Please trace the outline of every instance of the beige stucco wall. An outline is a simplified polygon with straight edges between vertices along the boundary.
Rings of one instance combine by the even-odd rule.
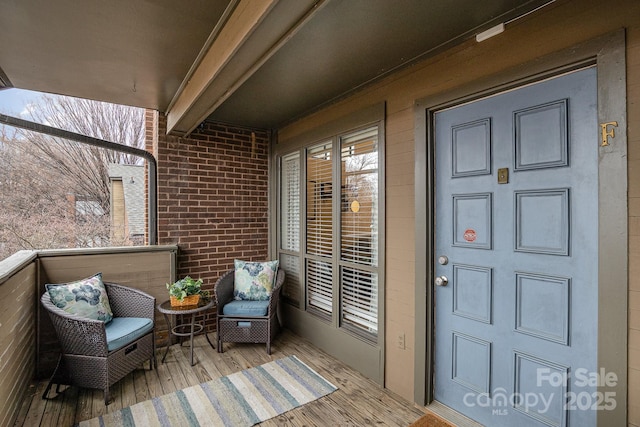
[[[127,224],[126,223],[125,204],[123,183],[122,180],[112,180],[111,187],[111,228],[112,238],[120,242],[124,240],[125,236],[128,236]]]
[[[627,42],[629,213],[629,417],[630,425],[640,425],[640,0],[607,1],[603,0],[562,0],[508,25],[504,33],[481,43],[476,43],[473,39],[423,62],[399,72],[372,86],[367,88],[336,104],[279,130],[279,139],[286,140],[318,126],[384,100],[387,106],[386,131],[386,301],[386,344],[385,379],[386,387],[413,401],[414,387],[415,315],[415,239],[422,237],[414,235],[414,104],[416,100],[437,94],[588,40],[623,27],[627,28]],[[406,349],[398,348],[398,337],[403,333],[406,338]]]

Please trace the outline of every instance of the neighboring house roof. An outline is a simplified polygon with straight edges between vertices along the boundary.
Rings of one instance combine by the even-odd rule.
[[[115,164],[109,164],[108,172],[110,180],[117,179],[121,179],[123,186],[125,202],[125,210],[127,217],[129,231],[129,235],[143,235],[145,231],[145,224],[144,220],[145,216],[145,183],[144,166]]]

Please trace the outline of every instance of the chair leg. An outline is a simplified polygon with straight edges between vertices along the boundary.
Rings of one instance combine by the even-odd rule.
[[[60,354],[56,367],[42,395],[42,399],[48,400],[53,398],[49,398],[48,395],[55,380],[59,381],[56,386],[56,397],[60,392],[60,382],[59,384],[60,379],[57,379],[57,374],[58,376],[60,370],[63,363],[63,356],[64,355]]]
[[[221,339],[220,330],[220,320],[218,316],[216,319],[216,326],[217,352],[222,354],[223,350],[223,344]]]
[[[53,377],[51,377],[42,395],[42,399],[46,400],[50,399],[48,396],[48,394],[52,386]],[[57,390],[56,388],[56,392],[57,394]]]
[[[219,322],[217,326],[218,328],[216,332],[217,338],[217,351],[218,353],[222,353],[224,352],[223,348],[223,344],[220,333],[219,324]]]
[[[110,397],[110,393],[109,386],[107,386],[104,390],[104,402],[105,406],[109,405]]]
[[[149,360],[150,366],[150,370],[152,370],[154,369],[155,361],[155,355],[156,351],[155,346],[155,331],[153,331],[154,336],[152,340],[152,349],[151,356]]]
[[[152,349],[152,356],[150,359],[150,370],[154,370],[154,368],[157,369],[158,365],[157,366],[156,351],[155,335],[153,336]],[[154,334],[156,333],[154,332],[153,332]]]
[[[275,316],[271,318],[267,321],[267,337],[266,341],[267,353],[269,355],[271,355],[271,344],[272,338],[274,334],[275,328],[278,326],[274,325],[274,320],[276,323],[278,322],[277,317],[277,312],[276,310]]]

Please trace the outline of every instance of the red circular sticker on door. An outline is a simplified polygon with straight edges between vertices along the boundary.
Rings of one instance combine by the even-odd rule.
[[[468,242],[473,242],[476,240],[477,234],[476,236],[476,231],[472,229],[466,229],[463,235],[463,238]]]

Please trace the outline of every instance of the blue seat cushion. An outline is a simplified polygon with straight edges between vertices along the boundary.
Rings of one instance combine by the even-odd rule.
[[[153,330],[153,320],[146,318],[120,317],[115,317],[109,322],[105,326],[107,342],[109,351],[114,351],[128,344],[137,340],[149,332]]]
[[[234,300],[223,306],[223,315],[229,315],[250,317],[261,316],[266,316],[268,312],[269,301]]]

